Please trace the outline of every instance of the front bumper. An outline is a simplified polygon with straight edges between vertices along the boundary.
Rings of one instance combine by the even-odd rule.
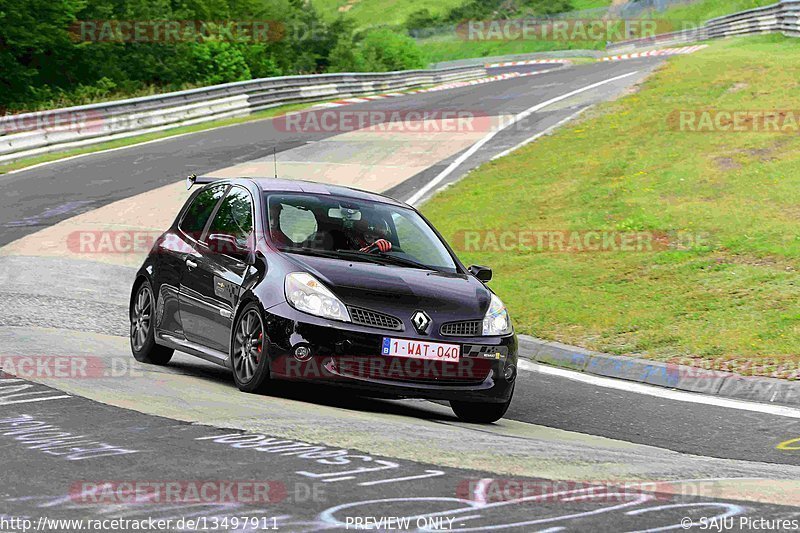
[[[267,353],[270,359],[271,376],[279,379],[320,382],[346,386],[371,396],[394,398],[416,398],[501,403],[510,400],[517,371],[517,340],[514,334],[501,337],[447,337],[436,335],[420,336],[408,331],[398,332],[326,320],[297,311],[287,304],[280,304],[265,311],[265,321],[267,337]],[[380,354],[384,337],[397,338],[460,345],[461,355],[458,363],[385,356]],[[298,347],[306,348],[308,352],[297,355]]]

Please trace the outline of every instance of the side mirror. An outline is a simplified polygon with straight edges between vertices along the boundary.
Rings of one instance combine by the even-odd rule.
[[[468,268],[469,272],[479,280],[483,282],[489,282],[492,278],[492,272],[491,268],[477,265],[473,265]]]
[[[208,247],[213,253],[229,255],[238,259],[247,260],[251,255],[251,251],[247,248],[242,246],[237,242],[236,238],[230,235],[220,234],[213,234],[208,237]]]

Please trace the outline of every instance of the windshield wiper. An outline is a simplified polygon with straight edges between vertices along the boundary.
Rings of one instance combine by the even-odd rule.
[[[303,255],[309,255],[319,257],[335,259],[356,259],[381,264],[386,263],[379,257],[375,256],[372,254],[362,254],[346,250],[329,251],[327,250],[320,250],[309,248],[290,248],[284,247],[279,250],[285,253],[295,253]]]
[[[360,257],[377,260],[397,265],[426,270],[432,270],[439,271],[438,269],[413,260],[396,256],[392,256],[382,253],[377,254],[373,253],[348,250],[337,250],[338,253],[346,254],[350,256]]]
[[[312,249],[310,248],[290,248],[284,247],[279,249],[286,253],[294,253],[334,259],[352,259],[365,261],[380,264],[389,264],[403,266],[425,270],[443,272],[443,271],[425,264],[413,260],[395,256],[350,250],[341,249],[334,251]]]

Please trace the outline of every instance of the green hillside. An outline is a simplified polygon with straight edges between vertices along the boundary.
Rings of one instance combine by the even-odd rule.
[[[452,8],[462,5],[467,0],[312,0],[312,3],[324,18],[333,19],[341,15],[353,20],[357,27],[366,27],[378,25],[402,25],[411,13],[427,8],[432,15],[443,15]]]
[[[656,17],[677,22],[685,21],[687,23],[702,23],[713,18],[745,10],[777,3],[777,0],[701,0],[695,3],[683,6],[677,6],[663,12],[655,15]]]
[[[354,21],[357,27],[362,28],[379,25],[399,26],[404,24],[410,14],[427,9],[432,16],[444,16],[452,9],[467,4],[470,0],[311,0],[312,4],[320,13],[324,17],[330,20],[342,15]],[[569,3],[573,10],[593,9],[610,5],[612,0],[571,0]]]

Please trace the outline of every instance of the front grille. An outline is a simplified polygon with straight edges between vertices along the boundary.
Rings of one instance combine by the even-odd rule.
[[[441,335],[446,336],[471,337],[480,336],[482,333],[482,329],[483,321],[461,321],[459,322],[452,322],[441,325],[440,331]]]
[[[353,323],[377,328],[398,331],[403,330],[402,322],[398,319],[392,316],[364,309],[351,307],[348,309]]]

